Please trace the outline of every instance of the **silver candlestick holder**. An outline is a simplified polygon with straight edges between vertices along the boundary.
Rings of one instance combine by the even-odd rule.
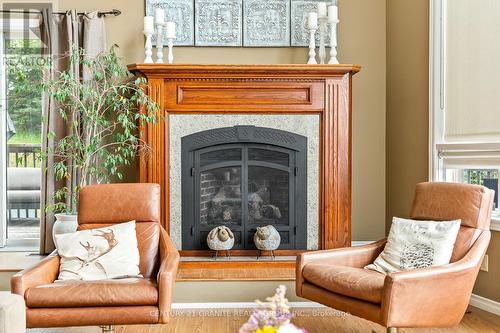
[[[326,16],[321,16],[318,18],[319,24],[320,41],[319,50],[319,56],[320,64],[325,64],[326,54],[326,45],[325,41],[328,31],[328,26],[327,28],[328,22],[328,17]]]
[[[156,63],[163,63],[163,37],[163,23],[159,23],[156,25],[157,37],[157,41],[156,48],[157,46],[156,59]]]
[[[143,31],[144,34],[146,38],[145,45],[145,56],[144,63],[153,63],[152,54],[153,54],[152,49],[152,36],[153,32],[149,31]]]
[[[339,21],[338,19],[334,19],[329,21],[330,27],[330,59],[328,63],[331,64],[339,64],[339,62],[337,58],[337,28]]]
[[[316,46],[315,35],[318,28],[316,27],[307,27],[307,29],[309,33],[310,42],[309,43],[309,57],[308,64],[317,64],[316,57]]]

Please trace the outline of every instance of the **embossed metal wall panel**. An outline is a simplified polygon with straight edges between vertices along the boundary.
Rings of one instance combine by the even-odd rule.
[[[179,46],[194,46],[194,0],[146,0],[146,15],[154,16],[154,8],[163,8],[165,11],[165,22],[172,21],[176,23],[176,38],[174,41],[174,45]],[[153,42],[156,46],[156,33],[153,37]],[[164,43],[166,46],[166,41],[164,38]]]
[[[195,46],[242,46],[242,0],[195,0]]]
[[[244,0],[243,19],[243,45],[253,47],[290,46],[290,0]]]
[[[331,2],[323,0],[146,0],[146,15],[154,15],[154,8],[165,8],[166,21],[172,21],[176,23],[177,37],[173,44],[177,46],[229,46],[236,47],[240,46],[253,47],[285,47],[289,46],[304,47],[309,46],[309,37],[305,26],[308,12],[317,11],[318,2]],[[325,42],[328,47],[330,45],[329,36],[327,32]],[[319,45],[319,32],[316,36],[317,47]],[[153,35],[153,44],[156,45],[156,35]]]
[[[296,46],[301,47],[309,45],[309,39],[308,32],[305,26],[307,21],[307,17],[309,12],[317,12],[317,6],[319,2],[326,2],[319,0],[291,0],[291,46]],[[316,46],[319,47],[319,34],[317,31],[316,36]],[[328,44],[329,46],[330,40],[328,32],[325,41],[327,46]]]

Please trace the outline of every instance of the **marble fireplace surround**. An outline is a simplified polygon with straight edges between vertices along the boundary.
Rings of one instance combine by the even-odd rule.
[[[307,250],[314,250],[319,248],[319,139],[319,115],[281,114],[277,115],[263,114],[254,114],[250,115],[236,114],[169,114],[170,184],[170,237],[178,249],[182,249],[182,207],[181,190],[182,186],[181,171],[181,138],[185,136],[206,130],[239,125],[249,125],[283,130],[304,136],[308,138],[307,156]]]

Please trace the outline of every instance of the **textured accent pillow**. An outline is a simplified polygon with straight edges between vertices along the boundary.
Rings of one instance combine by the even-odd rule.
[[[365,266],[365,269],[374,270],[385,274],[407,270],[449,264],[454,246],[460,228],[461,220],[447,221],[426,221],[405,219],[394,217],[388,238],[384,249],[372,264]]]
[[[88,280],[86,281],[130,277],[141,277],[139,269],[139,264],[140,260],[135,227],[135,221],[131,221],[106,227],[79,231],[72,233],[55,235],[56,248],[61,259],[60,264],[59,280]]]

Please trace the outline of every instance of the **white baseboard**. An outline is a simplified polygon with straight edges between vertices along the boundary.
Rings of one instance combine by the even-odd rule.
[[[252,302],[219,302],[215,303],[210,302],[210,303],[172,303],[172,309],[252,309],[256,307],[256,303]],[[500,303],[478,295],[472,294],[470,301],[470,305],[491,313],[496,315],[500,315]],[[314,302],[289,302],[289,305],[293,308],[318,308],[325,307],[324,305]]]
[[[478,295],[472,294],[469,304],[473,306],[483,310],[500,316],[500,303],[489,299]]]
[[[368,241],[353,241],[351,242],[351,246],[360,246],[365,245],[376,242],[371,240],[370,240]]]
[[[257,307],[256,302],[229,302],[221,303],[173,303],[171,308],[176,310],[183,309],[252,309]],[[325,307],[324,305],[314,302],[288,302],[289,306],[293,308],[318,308]]]
[[[490,226],[490,230],[495,231],[500,231],[500,219],[497,217],[492,217]]]

